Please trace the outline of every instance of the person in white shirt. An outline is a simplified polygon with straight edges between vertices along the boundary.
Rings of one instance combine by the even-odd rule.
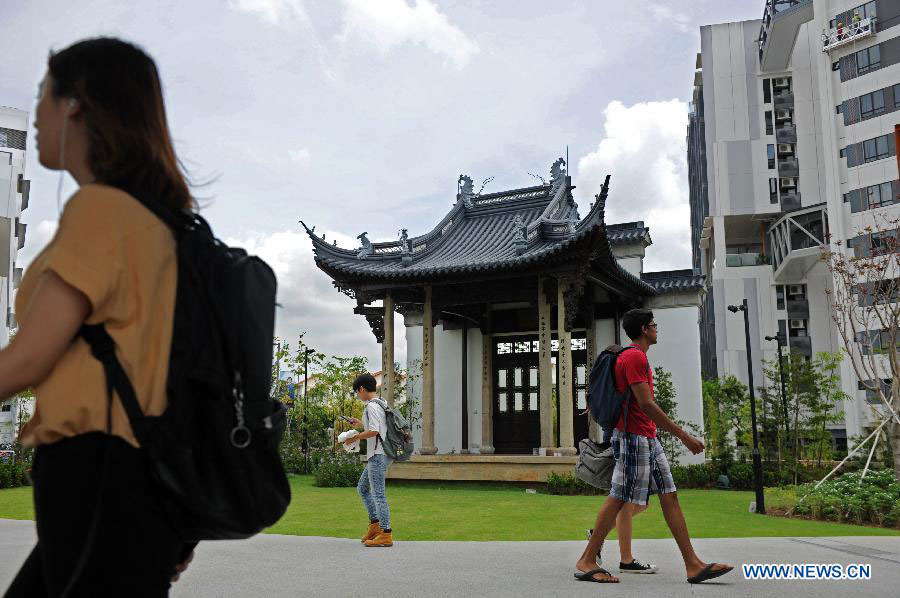
[[[389,508],[385,493],[385,480],[387,470],[392,461],[385,454],[383,447],[383,439],[387,434],[386,416],[383,407],[375,400],[377,384],[373,375],[365,373],[358,376],[353,383],[353,389],[364,403],[363,421],[352,417],[349,422],[355,426],[362,425],[363,431],[359,434],[346,439],[343,444],[347,445],[367,438],[366,464],[359,481],[357,489],[368,513],[370,522],[366,533],[361,540],[366,547],[389,547],[393,545]]]

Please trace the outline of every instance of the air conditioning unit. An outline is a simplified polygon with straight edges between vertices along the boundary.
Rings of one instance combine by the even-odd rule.
[[[779,183],[781,188],[784,189],[792,188],[796,188],[796,179],[792,177],[790,178],[780,178]]]
[[[793,329],[801,329],[805,328],[804,321],[805,320],[793,319],[791,320],[790,321],[790,328]]]
[[[780,109],[776,111],[776,119],[792,119],[792,110]]]
[[[774,78],[773,83],[775,87],[789,87],[791,82],[791,78],[787,77]]]
[[[778,145],[778,152],[781,153],[792,153],[794,152],[794,148],[792,144],[785,143],[781,143],[779,144]]]
[[[804,294],[804,290],[802,285],[790,285],[789,288],[789,295],[800,295]]]

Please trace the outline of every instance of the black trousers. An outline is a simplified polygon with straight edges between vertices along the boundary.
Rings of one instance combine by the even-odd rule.
[[[36,449],[32,473],[38,541],[4,596],[9,598],[30,597],[58,597],[66,589],[86,550],[88,557],[69,596],[102,597],[167,597],[176,563],[183,557],[184,545],[168,522],[153,497],[149,472],[140,451],[119,438],[91,432]],[[87,546],[98,499],[102,500],[93,541]]]

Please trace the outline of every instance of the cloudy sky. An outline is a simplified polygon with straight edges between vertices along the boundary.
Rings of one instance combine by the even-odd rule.
[[[219,236],[259,254],[276,269],[280,284],[279,336],[291,340],[304,330],[311,345],[330,354],[363,354],[380,368],[380,351],[363,318],[352,314],[352,305],[313,264],[311,246],[297,221],[301,219],[345,247],[356,246],[355,236],[366,230],[372,240],[393,240],[404,226],[414,235],[429,231],[454,203],[458,174],[468,172],[477,182],[494,176],[486,192],[533,184],[532,173],[547,177],[551,163],[569,148],[577,201],[586,208],[608,172],[612,177],[607,222],[645,220],[655,243],[648,251],[647,270],[689,267],[690,246],[685,134],[700,24],[760,18],[763,0],[576,1],[514,0],[145,0],[31,0],[5,3],[0,24],[0,104],[31,111],[48,52],[87,36],[117,35],[140,43],[158,62],[176,147],[198,186],[196,193]],[[22,218],[30,227],[19,265],[25,265],[53,235],[58,217],[56,190],[58,175],[41,168],[30,146],[26,176],[33,181],[30,207]],[[405,360],[402,324],[398,317],[397,360]],[[69,178],[63,185],[63,201],[75,188]]]

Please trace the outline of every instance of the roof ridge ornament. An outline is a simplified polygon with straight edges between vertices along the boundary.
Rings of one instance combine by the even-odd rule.
[[[551,196],[555,196],[556,193],[565,180],[567,173],[567,165],[565,159],[560,156],[553,164],[551,167]]]
[[[522,215],[517,213],[514,219],[514,231],[513,244],[515,249],[516,255],[521,255],[525,250],[527,246],[527,238],[526,225],[522,217]]]
[[[359,235],[356,238],[360,240],[362,245],[361,249],[357,252],[357,257],[361,259],[373,255],[374,251],[373,245],[367,237],[367,232],[364,232]]]
[[[408,236],[408,229],[402,228],[400,232],[401,256],[402,254],[401,262],[404,267],[408,266],[412,264],[411,245]]]
[[[466,208],[473,208],[473,199],[475,195],[474,190],[474,184],[472,178],[466,174],[460,174],[458,181],[458,186],[457,201],[462,200]]]

